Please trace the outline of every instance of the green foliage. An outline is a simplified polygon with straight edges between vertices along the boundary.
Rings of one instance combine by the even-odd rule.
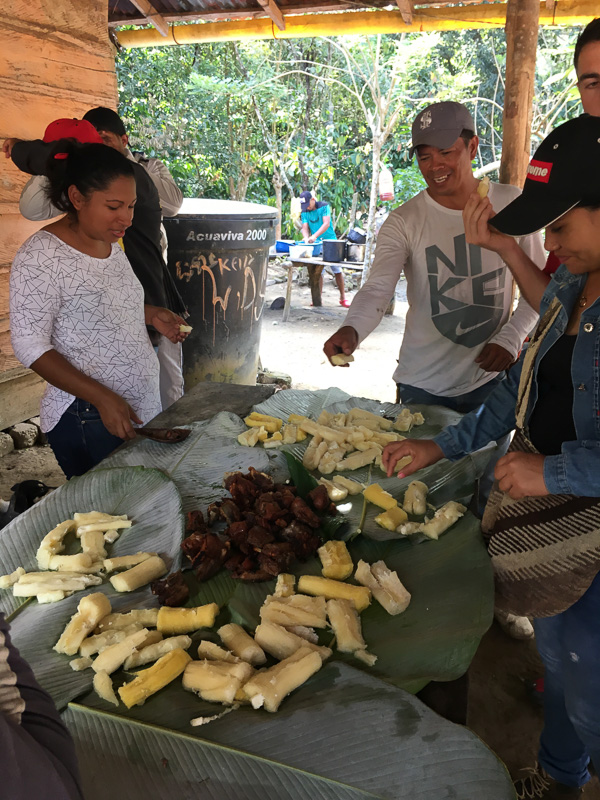
[[[366,224],[373,166],[373,125],[381,124],[376,94],[391,99],[388,115],[399,114],[380,158],[394,173],[396,198],[379,206],[385,213],[414,195],[424,184],[416,166],[407,160],[411,121],[420,109],[436,100],[451,99],[466,103],[475,118],[481,143],[474,167],[481,167],[500,160],[506,45],[503,30],[470,30],[439,33],[227,43],[121,51],[117,59],[121,113],[131,134],[133,148],[163,159],[187,196],[234,198],[275,205],[274,176],[283,182],[284,235],[296,238],[297,232],[287,212],[292,195],[311,187],[332,205],[338,236],[347,229],[353,193],[358,192],[359,223]],[[533,115],[533,147],[555,126],[581,112],[572,69],[572,51],[579,28],[540,30]]]

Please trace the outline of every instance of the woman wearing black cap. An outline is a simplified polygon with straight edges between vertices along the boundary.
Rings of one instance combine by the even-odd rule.
[[[551,279],[546,275],[533,276],[541,317],[529,346],[506,379],[477,410],[431,440],[409,440],[386,447],[383,459],[390,476],[399,458],[410,454],[414,460],[398,474],[402,478],[445,457],[455,461],[516,428],[510,451],[496,464],[495,483],[482,523],[495,571],[496,605],[510,613],[533,617],[537,646],[545,667],[544,722],[537,765],[515,784],[518,799],[579,797],[589,776],[589,761],[600,771],[600,211],[600,118],[584,116],[558,127],[542,143],[531,160],[523,193],[495,217],[488,200],[473,196],[465,218],[467,235],[496,251],[512,247],[509,238],[545,228],[545,245],[562,263]]]

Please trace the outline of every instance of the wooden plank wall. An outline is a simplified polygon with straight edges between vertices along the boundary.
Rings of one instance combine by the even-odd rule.
[[[113,50],[108,37],[108,3],[104,0],[5,0],[0,6],[0,94],[2,98],[2,113],[0,117],[0,140],[10,137],[41,138],[48,122],[60,117],[81,117],[87,110],[98,105],[117,107],[117,86]],[[10,265],[16,251],[25,239],[42,225],[22,219],[18,210],[18,197],[27,177],[16,169],[11,161],[0,157],[0,429],[37,414],[42,385],[29,371],[23,369],[14,356],[10,344],[8,302],[8,286]]]

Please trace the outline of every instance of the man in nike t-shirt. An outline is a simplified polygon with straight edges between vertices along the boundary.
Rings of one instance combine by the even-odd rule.
[[[412,149],[428,187],[391,213],[378,234],[374,263],[367,281],[355,296],[343,326],[325,343],[324,352],[330,357],[339,352],[350,354],[378,326],[403,271],[406,278],[409,309],[397,367],[393,375],[402,403],[438,404],[466,413],[478,407],[504,375],[504,371],[515,361],[523,342],[537,321],[537,314],[522,298],[513,314],[513,280],[499,255],[466,243],[461,209],[478,184],[470,166],[479,146],[473,119],[465,106],[455,102],[441,102],[429,106],[416,117],[412,127]],[[491,184],[488,194],[497,212],[521,193],[515,186]],[[523,237],[519,243],[541,270],[546,258],[539,235]]]

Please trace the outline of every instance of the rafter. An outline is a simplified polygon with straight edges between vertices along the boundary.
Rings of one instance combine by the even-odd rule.
[[[167,22],[148,0],[129,0],[152,24],[159,32],[163,36],[167,36],[169,31],[169,27]]]
[[[281,10],[274,0],[258,0],[259,5],[264,9],[267,14],[273,21],[279,30],[285,30],[285,21]]]
[[[396,0],[396,3],[400,11],[403,21],[408,25],[412,25],[413,20],[413,16],[414,10],[412,0]]]

